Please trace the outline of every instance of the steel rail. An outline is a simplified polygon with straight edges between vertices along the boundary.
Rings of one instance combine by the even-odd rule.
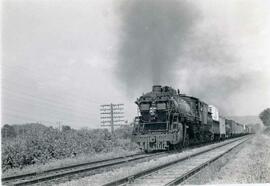
[[[163,152],[159,153],[149,154],[139,153],[126,156],[122,156],[114,158],[95,161],[77,164],[68,166],[51,169],[37,172],[35,172],[24,174],[14,176],[4,177],[2,178],[2,182],[3,184],[12,185],[27,185],[47,181],[66,176],[95,170],[121,164],[138,160],[154,156],[158,156],[162,154],[166,154],[166,152]],[[195,145],[188,148],[186,149],[190,149],[197,148],[199,147]],[[130,177],[129,177],[128,180],[135,179]],[[233,140],[235,141],[231,141],[231,143],[238,140],[238,139]],[[109,162],[111,161],[117,161],[115,162]],[[225,144],[230,143],[229,141]],[[193,156],[189,156],[188,158],[192,157]],[[61,172],[57,172],[58,171],[63,171]],[[92,164],[92,167],[88,167],[91,166]],[[19,181],[22,180],[24,181]]]
[[[2,177],[2,182],[21,178],[25,177],[34,176],[41,174],[46,173],[57,171],[73,168],[80,167],[80,166],[93,165],[93,164],[105,162],[114,160],[121,159],[127,157],[131,157],[139,155],[141,155],[144,153],[137,153],[135,154],[130,155],[126,156],[122,156],[108,159],[99,160],[97,161],[93,161],[82,163],[72,165],[61,167],[51,169],[42,171],[29,173],[23,174],[12,176]]]
[[[155,172],[164,168],[171,166],[175,164],[199,155],[209,152],[227,145],[240,140],[245,138],[243,137],[239,138],[233,140],[214,147],[210,149],[207,149],[185,156],[173,161],[148,169],[142,171],[126,177],[111,182],[103,185],[104,186],[113,186],[120,185],[128,183],[132,183],[134,180],[142,177]]]
[[[95,162],[83,163],[75,165],[58,168],[47,170],[43,172],[38,172],[21,175],[2,178],[2,183],[9,185],[27,185],[46,181],[62,177],[69,175],[73,175],[79,173],[96,170],[99,169],[121,164],[138,160],[154,156],[159,156],[157,155],[165,154],[163,151],[162,153],[154,154],[145,154],[143,153],[130,155],[128,156],[113,158],[112,159],[100,160]],[[29,178],[30,177],[34,177],[27,180],[21,181],[20,180]],[[62,171],[64,172],[53,173],[57,171]],[[47,175],[45,174],[50,174],[51,172],[51,175]],[[91,166],[91,165],[95,165],[96,166]],[[71,170],[66,170],[69,169]]]
[[[246,140],[245,140],[234,146],[229,149],[223,153],[219,155],[214,157],[197,167],[196,167],[188,172],[187,172],[181,176],[170,182],[164,185],[168,186],[172,186],[180,184],[180,183],[189,178],[193,175],[195,174],[204,168],[208,166],[215,161],[231,151],[242,144],[248,140],[247,138]]]

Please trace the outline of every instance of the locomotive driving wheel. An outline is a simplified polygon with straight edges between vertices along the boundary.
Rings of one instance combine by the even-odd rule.
[[[182,143],[179,143],[175,145],[175,149],[178,151],[180,151],[184,148],[183,147]]]
[[[189,135],[190,134],[186,133],[183,144],[183,147],[188,147],[190,143]]]
[[[215,140],[214,135],[215,134],[211,134],[210,136],[210,140],[213,141]]]

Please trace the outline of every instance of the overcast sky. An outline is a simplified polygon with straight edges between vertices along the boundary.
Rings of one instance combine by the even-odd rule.
[[[48,125],[55,125],[58,120],[75,128],[86,127],[95,128],[100,126],[99,105],[109,103],[125,103],[126,119],[131,121],[137,112],[134,101],[144,92],[151,90],[152,82],[151,76],[139,75],[144,66],[134,69],[130,74],[131,78],[136,74],[141,77],[127,81],[118,75],[125,67],[121,51],[127,47],[122,40],[134,39],[131,34],[126,33],[130,18],[136,16],[125,11],[134,10],[132,5],[127,5],[127,1],[111,0],[98,0],[94,1],[80,0],[4,0],[2,6],[2,52],[3,56],[2,71],[2,124],[15,124],[39,121]],[[270,106],[270,0],[193,0],[188,2],[196,18],[192,25],[185,36],[185,41],[174,60],[179,63],[170,63],[173,77],[162,77],[159,83],[167,84],[179,89],[183,92],[202,98],[205,102],[217,105],[225,115],[257,115],[263,109]],[[146,5],[132,2],[138,7]],[[154,16],[151,14],[142,14],[138,16]],[[164,64],[161,70],[167,70]],[[174,20],[169,22],[174,25]]]

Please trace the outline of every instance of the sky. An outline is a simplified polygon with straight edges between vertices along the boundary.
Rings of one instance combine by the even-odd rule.
[[[195,96],[210,104],[215,104],[223,115],[257,115],[264,109],[270,106],[270,2],[266,0],[181,0],[177,1],[107,0],[94,1],[80,0],[3,0],[2,6],[2,124],[19,124],[33,122],[39,122],[49,125],[56,126],[58,122],[77,128],[85,127],[94,128],[100,127],[100,105],[110,103],[125,103],[125,117],[130,122],[137,114],[137,108],[134,102],[142,93],[150,91],[153,84],[168,85],[179,89],[184,93]]]

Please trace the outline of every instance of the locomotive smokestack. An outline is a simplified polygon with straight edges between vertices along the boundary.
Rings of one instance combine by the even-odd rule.
[[[153,85],[152,90],[152,92],[161,92],[161,85]]]

